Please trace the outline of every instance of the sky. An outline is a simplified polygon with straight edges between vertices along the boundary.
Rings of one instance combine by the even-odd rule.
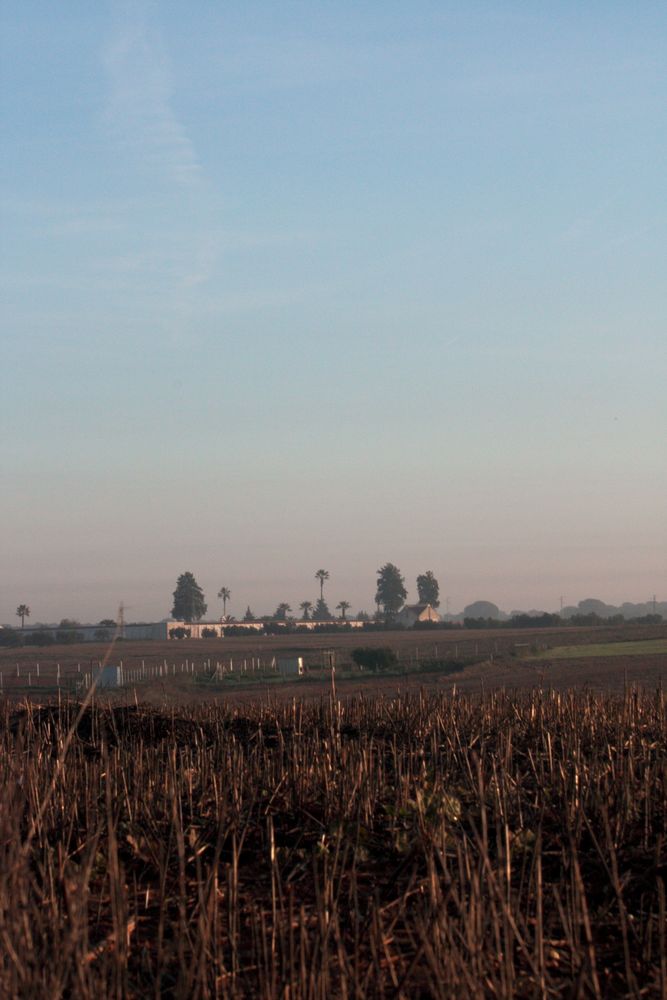
[[[612,603],[667,598],[666,9],[662,2],[519,2],[148,0],[125,2],[4,0],[0,6],[2,373],[0,400],[0,622],[13,623],[18,603],[30,605],[32,622],[113,617],[122,600],[128,621],[166,617],[179,573],[193,571],[216,618],[221,585],[233,592],[228,611],[264,613],[318,597],[316,569],[328,569],[327,601],[372,611],[377,569],[389,560],[399,566],[414,601],[416,575],[430,568],[454,611],[479,598],[504,608],[556,608],[594,595]]]

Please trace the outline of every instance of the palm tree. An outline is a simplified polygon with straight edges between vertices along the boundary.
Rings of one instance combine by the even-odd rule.
[[[315,574],[315,578],[319,580],[321,593],[321,600],[323,600],[323,590],[324,582],[329,579],[330,573],[323,569],[319,569]]]
[[[303,613],[302,620],[309,620],[310,614],[309,614],[313,606],[311,601],[305,601],[301,602],[299,606]]]
[[[226,587],[221,587],[218,593],[217,597],[223,601],[223,617],[226,617],[226,605],[227,601],[231,599],[231,591]]]
[[[31,612],[29,606],[26,604],[20,604],[16,610],[16,615],[21,618],[21,627],[24,628],[24,621],[26,617],[30,617]]]
[[[335,608],[340,609],[341,613],[341,619],[346,621],[346,612],[351,606],[349,602],[342,600]]]
[[[281,602],[278,606],[275,613],[274,618],[282,621],[286,620],[287,614],[292,612],[292,610],[289,604],[285,602]]]

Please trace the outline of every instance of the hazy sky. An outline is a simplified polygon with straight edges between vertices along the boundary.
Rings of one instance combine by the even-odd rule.
[[[272,611],[279,601],[315,600],[317,568],[330,570],[329,601],[372,610],[376,568],[390,560],[403,570],[413,599],[417,573],[433,569],[454,610],[479,597],[504,607],[556,607],[594,595],[613,602],[667,597],[666,97],[667,11],[663,2],[379,2],[240,0],[4,1],[1,8],[2,388],[0,395],[0,621],[13,622],[19,601],[32,606],[32,621],[112,616],[122,599],[132,620],[165,616],[178,573],[193,571],[217,616],[219,586],[232,589],[231,613]]]

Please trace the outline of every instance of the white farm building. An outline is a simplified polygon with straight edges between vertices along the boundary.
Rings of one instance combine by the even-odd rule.
[[[437,611],[428,603],[421,603],[412,605],[405,605],[398,614],[396,618],[396,623],[406,627],[411,627],[418,623],[427,622],[439,622],[441,619]]]
[[[115,636],[126,640],[141,641],[157,640],[161,641],[183,638],[199,639],[206,638],[222,638],[228,628],[240,628],[246,631],[263,632],[266,624],[265,620],[245,621],[237,621],[233,620],[188,622],[176,619],[167,619],[153,623],[123,623],[117,631],[117,625],[93,624],[44,625],[32,626],[27,625],[19,631],[25,642],[29,644],[32,635],[48,633],[57,641],[84,642],[110,642]],[[351,628],[363,628],[364,621],[333,619],[323,622],[309,620],[303,621],[276,622],[272,624],[288,626],[305,631],[311,631],[322,625],[326,626],[343,624]],[[62,638],[63,633],[67,633],[69,638]]]

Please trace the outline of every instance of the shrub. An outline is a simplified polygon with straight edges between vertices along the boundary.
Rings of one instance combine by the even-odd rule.
[[[464,617],[463,623],[465,628],[476,629],[484,629],[491,628],[496,629],[502,627],[503,624],[500,620],[492,618],[486,618]]]
[[[20,633],[16,630],[10,627],[0,628],[0,646],[9,647],[14,647],[21,646],[23,643]]]
[[[55,638],[52,632],[47,630],[32,632],[29,641],[31,645],[40,646],[45,646],[53,644],[55,642]]]
[[[217,630],[213,627],[204,627],[201,634],[203,638],[217,638],[218,634]]]
[[[563,624],[563,619],[558,615],[545,612],[538,615],[532,615],[523,613],[512,616],[507,625],[512,628],[522,628],[553,627]]]
[[[595,612],[585,614],[581,613],[572,615],[569,619],[569,624],[576,626],[593,626],[606,624],[605,620]]]
[[[178,627],[174,627],[169,630],[169,637],[175,639],[179,639],[190,638],[191,634],[191,629],[180,626]]]
[[[375,671],[388,669],[397,664],[398,660],[394,651],[385,647],[360,647],[352,651],[352,658],[357,666]]]
[[[276,621],[268,621],[264,622],[264,634],[269,635],[279,635],[294,632],[294,627],[287,621],[283,622],[275,620]]]
[[[55,642],[61,644],[75,644],[84,641],[84,634],[75,630],[65,629],[58,629],[55,634]]]

